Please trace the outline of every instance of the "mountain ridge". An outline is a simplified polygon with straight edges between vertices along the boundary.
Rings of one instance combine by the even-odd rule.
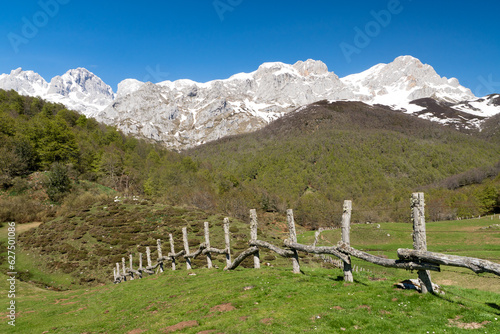
[[[457,78],[440,77],[432,67],[411,56],[400,56],[388,64],[378,64],[363,72],[340,78],[321,61],[309,59],[292,65],[279,62],[262,63],[256,71],[248,73],[239,73],[225,79],[200,83],[187,79],[160,82],[156,84],[129,79],[120,82],[116,93],[94,74],[83,68],[68,71],[64,75],[55,77],[48,83],[35,72],[18,69],[0,76],[0,88],[11,89],[27,95],[45,94],[47,100],[60,103],[107,124],[116,126],[126,133],[161,143],[170,148],[183,149],[195,146],[230,135],[254,131],[290,112],[312,103],[323,100],[336,101],[360,101],[370,105],[385,105],[392,109],[460,128],[478,129],[484,120],[500,112],[500,106],[495,96],[477,98],[468,88],[461,86]],[[422,99],[433,99],[439,106],[440,113],[435,115],[436,108],[428,108],[417,101]]]

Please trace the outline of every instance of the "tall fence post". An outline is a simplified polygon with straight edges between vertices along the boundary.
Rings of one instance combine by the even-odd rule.
[[[227,218],[224,218],[224,224],[225,244],[227,253],[226,254],[226,267],[229,267],[231,264],[230,247],[230,243],[229,218],[225,217]]]
[[[343,212],[341,226],[341,234],[342,242],[349,246],[350,246],[350,225],[352,206],[352,200],[345,200],[343,206]],[[349,282],[353,282],[353,277],[351,261],[351,257],[349,255],[348,258],[349,262],[343,260],[344,281]]]
[[[187,233],[187,227],[183,227],[182,229],[183,237],[184,248],[186,253],[185,255],[187,271],[192,269],[191,262],[190,258],[186,256],[190,254],[189,251],[189,247]]]
[[[125,282],[126,280],[126,272],[125,259],[126,258],[122,257],[122,272],[124,279]]]
[[[149,245],[147,248],[146,246],[146,252],[147,262],[147,266],[150,267],[152,266],[151,257],[151,253]]]
[[[293,211],[292,209],[288,209],[287,212],[287,221],[289,230],[290,240],[291,242],[295,243],[297,242],[297,238],[294,220]],[[292,250],[294,254],[292,258],[291,259],[292,261],[293,273],[300,273],[299,259],[297,250],[293,249]]]
[[[412,199],[411,204],[412,210],[413,232],[413,246],[415,250],[420,251],[427,251],[426,233],[425,218],[425,211],[424,193],[418,192],[420,193],[412,193]],[[418,270],[418,275],[421,285],[421,290],[423,294],[429,292],[434,293],[431,280],[430,271],[428,270]]]
[[[120,276],[120,266],[118,262],[116,264],[116,270],[117,278],[120,278],[121,274]]]
[[[257,230],[258,226],[256,210],[251,208],[250,213],[250,219],[251,219],[250,223],[250,227],[251,231],[250,232],[252,241],[256,241],[257,239]],[[258,250],[254,255],[253,257],[254,261],[254,268],[259,269],[260,267],[260,256]]]
[[[163,264],[163,260],[161,244],[161,240],[159,239],[157,239],[157,246],[158,256],[159,268],[160,272],[162,272],[164,271]]]
[[[204,222],[204,226],[205,240],[206,248],[209,249],[210,247],[209,228],[209,222]],[[206,255],[207,259],[207,266],[209,269],[213,267],[212,262],[211,253],[207,251]]]
[[[131,280],[135,279],[134,278],[133,269],[133,255],[131,254],[129,254],[129,262],[130,272]]]
[[[143,269],[143,254],[141,253],[139,253],[139,267],[138,269],[141,273]]]
[[[173,236],[170,232],[169,237],[170,244],[172,257],[172,270],[175,271],[176,269],[176,260],[174,256],[175,252]]]

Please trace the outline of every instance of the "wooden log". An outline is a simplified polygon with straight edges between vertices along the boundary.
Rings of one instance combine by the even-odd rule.
[[[162,254],[161,240],[159,239],[157,239],[157,247],[158,257],[157,261],[159,264],[159,271],[162,272],[164,271],[163,266],[163,262],[165,259]]]
[[[230,238],[229,223],[230,225],[229,218],[227,217],[225,218],[224,219],[224,228],[225,240],[226,252],[227,250],[226,257],[226,267],[229,267],[231,264],[230,245]]]
[[[290,241],[296,244],[297,240],[295,225],[294,220],[293,211],[292,209],[288,209],[287,212],[287,221],[289,232]],[[291,258],[292,262],[292,269],[293,273],[300,273],[300,268],[298,254],[297,250],[292,249],[293,255]]]
[[[416,262],[401,260],[388,259],[380,257],[361,251],[355,249],[343,243],[339,243],[338,248],[341,251],[352,256],[356,257],[368,262],[376,264],[381,266],[388,267],[403,269],[408,270],[423,270],[440,271],[440,266],[433,263],[421,262]]]
[[[330,254],[335,256],[339,258],[345,262],[350,260],[348,256],[337,249],[337,247],[323,247],[325,246],[317,247],[312,247],[312,246],[295,243],[290,242],[287,238],[284,241],[285,246],[294,249],[310,253],[317,254]]]
[[[184,257],[186,260],[186,264],[187,270],[191,270],[192,269],[191,262],[190,258],[186,256],[190,255],[189,254],[189,247],[187,233],[187,227],[183,227],[182,229],[183,237],[183,241],[185,253]]]
[[[179,258],[177,257],[182,257],[186,254],[185,250],[183,250],[179,251],[180,252],[173,254],[175,253],[168,253],[168,257],[172,259]]]
[[[408,249],[398,249],[397,252],[399,258],[407,260],[422,261],[457,267],[460,267],[469,269],[476,273],[491,273],[500,276],[500,264],[485,260],[476,258],[459,256],[425,251],[419,251]]]
[[[342,242],[349,246],[350,246],[350,224],[352,205],[352,201],[349,200],[345,200],[343,206],[343,212],[341,226],[341,234]],[[344,281],[349,282],[353,282],[353,277],[351,264],[350,257],[348,261],[344,261],[343,267],[344,275]]]
[[[169,234],[169,238],[171,250],[171,254],[175,254],[174,244],[173,235],[171,234]],[[172,266],[172,270],[175,271],[176,269],[176,257],[169,254],[170,258],[171,256]]]
[[[143,254],[141,253],[139,253],[139,270],[143,269]]]
[[[296,253],[292,250],[286,249],[282,249],[265,241],[259,240],[250,240],[249,243],[250,246],[256,246],[266,248],[273,251],[283,257],[285,257],[289,258],[294,257]]]
[[[413,228],[413,246],[415,250],[422,251],[427,251],[426,233],[425,218],[425,213],[424,209],[425,205],[423,193],[413,193],[411,201],[412,214]],[[421,281],[421,292],[425,294],[425,293],[429,292],[434,293],[431,278],[430,272],[425,270],[419,270],[418,273],[419,280]]]
[[[209,222],[204,222],[204,226],[205,240],[206,249],[203,251],[206,253],[207,261],[207,266],[209,269],[212,268],[212,260],[211,255],[209,250],[210,248],[209,228]]]
[[[245,258],[249,256],[258,252],[259,252],[259,249],[257,247],[253,246],[243,252],[235,259],[234,260],[231,265],[225,268],[225,270],[233,270],[238,267]]]
[[[204,243],[203,242],[195,252],[189,254],[185,254],[183,257],[187,260],[191,258],[193,259],[202,254],[206,247]]]
[[[211,248],[205,248],[202,252],[202,254],[210,253],[223,254],[227,254],[227,249],[220,249],[209,247]]]
[[[257,234],[258,224],[256,210],[251,208],[250,213],[250,230],[251,240],[253,241],[257,240]],[[253,253],[254,264],[254,268],[258,269],[259,267],[260,269],[260,255],[257,247],[257,251]]]

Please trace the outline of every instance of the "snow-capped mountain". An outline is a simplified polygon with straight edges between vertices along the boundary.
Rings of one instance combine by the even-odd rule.
[[[447,79],[446,77],[440,77],[430,65],[423,64],[416,58],[409,56],[402,56],[395,59],[392,63],[386,64],[379,64],[361,73],[347,76],[341,79],[343,83],[349,86],[356,96],[356,100],[374,104],[380,104],[389,106],[400,109],[414,110],[410,102],[416,100],[429,97],[442,102],[455,103],[474,99],[476,98],[470,89],[461,86],[456,78]]]
[[[34,96],[39,96],[49,101],[63,104],[88,116],[93,116],[99,111],[107,107],[114,99],[115,95],[110,86],[106,85],[100,78],[91,72],[83,68],[71,69],[61,76],[56,76],[48,83],[38,74],[32,71],[23,71],[20,67],[9,74],[0,75],[0,88],[8,90],[12,89],[23,95]]]
[[[410,56],[402,56],[387,64],[379,64],[361,73],[340,78],[322,62],[313,60],[300,61],[292,65],[278,62],[264,63],[254,72],[236,74],[227,79],[200,83],[189,80],[165,81],[156,84],[129,79],[119,82],[117,94],[97,76],[83,68],[68,71],[65,75],[55,77],[48,83],[39,75],[31,71],[14,70],[9,74],[0,75],[0,88],[13,89],[22,94],[42,97],[50,101],[59,102],[107,124],[115,125],[126,133],[164,143],[168,147],[180,149],[190,147],[227,136],[256,130],[287,113],[321,100],[361,101],[368,104],[379,104],[424,118],[461,127],[478,127],[484,119],[500,113],[499,94],[478,98],[467,88],[460,85],[457,79],[440,77],[430,65],[423,64],[417,59]]]

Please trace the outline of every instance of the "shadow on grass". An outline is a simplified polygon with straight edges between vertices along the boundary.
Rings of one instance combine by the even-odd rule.
[[[339,275],[335,278],[331,277],[327,279],[338,282],[342,282],[349,283],[344,281],[344,277]],[[355,279],[353,280],[353,284],[360,284],[364,286],[368,286],[369,285],[365,283]]]
[[[499,305],[495,303],[484,303],[488,306],[498,311],[500,311],[500,305]],[[499,315],[500,315],[500,313],[495,313]]]

